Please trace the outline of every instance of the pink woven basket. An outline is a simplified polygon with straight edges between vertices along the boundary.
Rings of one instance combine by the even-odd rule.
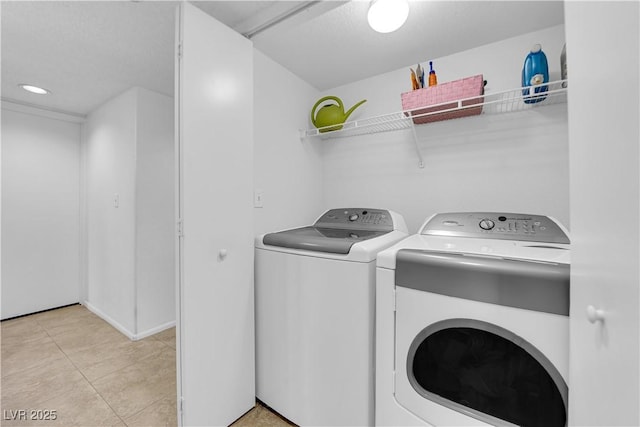
[[[469,116],[481,114],[482,106],[464,108],[454,111],[449,111],[441,113],[435,113],[439,111],[452,109],[458,107],[458,101],[467,98],[474,98],[461,102],[462,107],[483,103],[484,85],[483,74],[457,80],[403,93],[401,95],[403,110],[407,116],[433,113],[422,117],[413,118],[414,123],[420,124]]]

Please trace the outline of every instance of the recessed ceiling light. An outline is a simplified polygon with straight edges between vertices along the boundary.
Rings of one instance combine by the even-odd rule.
[[[39,87],[27,84],[19,84],[18,86],[25,90],[35,94],[44,95],[48,94],[51,92],[49,90]]]
[[[407,0],[373,0],[369,8],[367,17],[370,27],[379,33],[390,33],[400,28],[407,20],[409,12],[409,5]]]

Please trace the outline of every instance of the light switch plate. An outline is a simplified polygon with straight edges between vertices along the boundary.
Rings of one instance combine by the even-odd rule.
[[[262,208],[263,206],[263,191],[261,190],[254,190],[254,207],[257,208]]]

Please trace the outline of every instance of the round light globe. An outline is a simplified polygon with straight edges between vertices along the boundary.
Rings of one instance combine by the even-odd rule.
[[[409,5],[407,0],[373,0],[369,8],[367,19],[371,28],[380,33],[389,33],[398,29],[406,22],[409,12]]]

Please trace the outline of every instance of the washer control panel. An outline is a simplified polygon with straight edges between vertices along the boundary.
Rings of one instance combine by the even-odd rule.
[[[420,234],[462,237],[491,238],[495,239],[528,241],[550,243],[569,244],[569,238],[558,223],[546,216],[526,214],[502,213],[442,213],[432,217],[421,229]]]
[[[387,231],[394,231],[394,226],[392,216],[387,210],[360,208],[345,208],[341,209],[332,209],[323,214],[316,222],[314,226],[320,228],[342,228],[340,229],[350,228],[362,230]]]

